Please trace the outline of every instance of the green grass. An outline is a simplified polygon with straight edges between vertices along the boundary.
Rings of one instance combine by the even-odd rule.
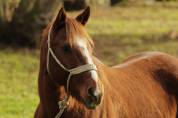
[[[137,52],[156,50],[166,52],[173,55],[177,55],[178,48],[177,43],[178,45],[178,11],[177,7],[173,6],[164,6],[158,5],[157,7],[153,6],[148,7],[138,6],[116,7],[112,8],[102,9],[93,8],[92,11],[94,11],[90,20],[89,24],[87,25],[87,29],[97,43],[96,48],[97,55],[105,62],[111,65],[119,63],[125,58],[129,55],[133,54]],[[177,32],[177,36],[172,38],[170,32]]]
[[[24,51],[21,50],[19,51],[6,50],[8,49],[4,50],[0,50],[0,64],[1,65],[0,72],[0,118],[22,118],[26,117],[27,118],[31,118],[33,115],[34,109],[36,105],[38,100],[37,97],[37,90],[36,83],[38,72],[38,58],[34,52],[29,52],[28,50]]]
[[[128,56],[138,52],[146,51],[150,51],[154,50],[166,52],[176,56],[178,53],[178,38],[174,37],[172,38],[169,34],[170,30],[178,31],[178,10],[174,7],[166,7],[162,6],[156,7],[153,6],[149,7],[144,7],[140,6],[132,7],[117,7],[105,9],[99,9],[93,8],[91,18],[87,26],[87,29],[89,33],[93,38],[95,42],[95,47],[96,55],[105,63],[111,65],[115,64],[120,63]],[[39,65],[39,51],[37,50],[19,49],[21,50],[13,49],[2,49],[0,52],[0,118],[32,118],[38,101],[37,84],[37,80]],[[77,13],[72,13],[70,14],[74,15]]]

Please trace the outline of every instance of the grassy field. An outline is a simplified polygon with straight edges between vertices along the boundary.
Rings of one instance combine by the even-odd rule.
[[[146,51],[150,51],[154,50],[166,52],[173,55],[178,56],[178,39],[176,36],[172,36],[172,32],[178,32],[178,10],[176,6],[172,7],[165,7],[161,6],[157,7],[146,7],[138,6],[136,7],[117,7],[106,9],[100,9],[92,8],[92,17],[87,25],[87,29],[93,38],[95,42],[96,49],[96,55],[105,63],[111,65],[119,63],[128,56],[139,52]],[[39,50],[17,49],[10,49],[6,48],[0,50],[0,118],[29,118],[33,117],[33,113],[38,102],[37,89],[37,80],[39,65]],[[73,15],[77,13],[69,13]]]
[[[38,59],[37,52],[35,51],[24,50],[14,51],[6,49],[7,50],[1,50],[0,53],[0,66],[1,64],[0,73],[0,118],[32,118],[34,110],[35,107],[38,101],[37,94],[37,85],[38,65]]]

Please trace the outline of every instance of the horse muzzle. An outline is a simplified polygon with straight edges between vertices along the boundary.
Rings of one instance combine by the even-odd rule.
[[[88,96],[86,100],[84,100],[84,103],[88,109],[95,109],[101,102],[102,97],[102,93],[100,91],[96,90],[92,89],[94,88],[89,88],[88,91]]]

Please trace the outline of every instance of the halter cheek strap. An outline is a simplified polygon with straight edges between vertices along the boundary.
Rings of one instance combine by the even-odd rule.
[[[87,64],[71,69],[67,69],[58,59],[52,50],[50,46],[50,39],[51,37],[52,25],[49,30],[48,37],[48,46],[47,61],[47,69],[48,73],[50,73],[49,64],[50,59],[49,61],[50,54],[53,57],[57,64],[61,67],[66,71],[69,72],[69,76],[68,74],[66,89],[67,89],[66,93],[67,91],[67,96],[64,96],[66,97],[62,100],[58,102],[60,112],[59,110],[58,114],[54,117],[56,118],[60,118],[62,114],[69,104],[68,100],[69,98],[69,85],[71,77],[71,76],[75,75],[88,71],[93,70],[97,70],[97,67],[93,64]]]

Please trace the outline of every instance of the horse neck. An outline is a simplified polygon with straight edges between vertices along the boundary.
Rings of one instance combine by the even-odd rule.
[[[49,117],[55,117],[55,116],[59,111],[58,105],[58,101],[60,94],[57,88],[58,88],[57,84],[55,83],[54,79],[47,70],[47,54],[48,50],[46,40],[43,40],[43,44],[41,48],[40,61],[40,66],[38,82],[38,87],[40,99],[40,104],[42,107],[44,114]],[[57,77],[63,78],[67,78],[66,72],[61,68],[59,67],[60,76]]]
[[[42,45],[41,49],[40,58],[40,67],[38,81],[38,88],[40,100],[40,105],[42,109],[43,114],[48,117],[51,117],[54,112],[58,110],[55,109],[57,109],[56,88],[54,85],[54,83],[50,79],[47,72],[47,68],[46,64],[47,58],[47,47],[46,45]]]

